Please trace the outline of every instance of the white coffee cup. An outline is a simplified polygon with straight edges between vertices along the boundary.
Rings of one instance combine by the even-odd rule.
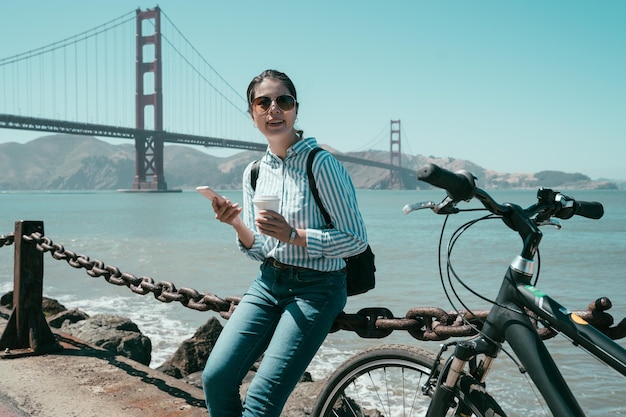
[[[281,201],[279,197],[275,195],[260,195],[254,197],[252,201],[254,205],[255,211],[255,217],[257,217],[260,210],[271,210],[279,212],[280,206],[280,201]]]

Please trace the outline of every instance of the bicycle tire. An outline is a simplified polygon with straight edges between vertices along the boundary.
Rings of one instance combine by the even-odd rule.
[[[433,353],[415,346],[403,345],[384,345],[370,348],[354,355],[346,361],[329,376],[326,386],[319,394],[311,413],[311,417],[364,417],[383,416],[387,417],[404,416],[424,416],[431,400],[430,396],[422,394],[422,387],[429,378],[435,358]],[[465,375],[459,381],[459,389],[464,390],[456,395],[455,403],[464,405],[478,417],[489,417],[505,416],[495,401],[470,377]],[[447,416],[457,415],[455,409],[451,409]]]

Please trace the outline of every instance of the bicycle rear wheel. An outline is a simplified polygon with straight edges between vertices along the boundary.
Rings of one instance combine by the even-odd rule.
[[[431,400],[429,396],[422,393],[422,386],[428,381],[435,356],[430,352],[413,346],[403,345],[384,345],[371,348],[357,354],[346,361],[328,378],[327,385],[320,393],[311,413],[311,417],[368,417],[383,416],[387,417],[406,416],[418,417],[424,416]],[[455,399],[455,405],[446,416],[455,416],[458,408],[472,411],[476,417],[504,415],[493,399],[487,393],[475,391],[475,384],[463,384],[465,392],[460,392]],[[494,415],[482,410],[498,410]],[[465,382],[472,379],[465,375]]]

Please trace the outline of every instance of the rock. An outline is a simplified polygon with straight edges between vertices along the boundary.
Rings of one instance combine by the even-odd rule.
[[[47,319],[49,326],[56,328],[61,328],[66,321],[69,324],[78,322],[89,318],[88,314],[78,309],[73,309],[69,310],[62,311],[52,316]]]
[[[46,317],[57,314],[68,309],[56,300],[51,298],[43,297],[42,300],[42,311]],[[0,297],[0,305],[9,309],[13,309],[13,291],[9,291]]]
[[[202,371],[198,371],[188,375],[187,376],[182,378],[182,381],[188,384],[196,387],[200,389],[202,389],[202,382],[201,378],[202,374]]]
[[[151,351],[152,347],[150,339],[142,334],[137,325],[127,318],[111,315],[96,315],[90,319],[88,314],[77,309],[68,310],[55,299],[43,297],[42,302],[42,311],[50,327],[56,328],[63,332],[89,343],[99,346],[114,354],[127,357],[145,365],[149,365],[151,360]],[[13,290],[0,297],[0,305],[9,309],[13,309]]]
[[[56,300],[45,297],[43,297],[42,302],[42,311],[46,317],[52,316],[64,311],[67,311],[66,307],[64,306]]]
[[[13,301],[13,291],[11,291],[6,293],[0,297],[0,305],[9,309],[12,309]]]
[[[69,320],[63,323],[60,330],[84,341],[101,347],[114,354],[121,355],[129,358],[145,365],[149,365],[151,360],[151,349],[152,347],[150,339],[142,334],[136,324],[129,319],[114,315],[98,314],[87,319],[74,323],[70,323]]]
[[[199,328],[191,338],[184,341],[170,358],[157,368],[157,370],[179,379],[203,370],[209,355],[214,346],[217,339],[223,328],[223,327],[217,318],[211,317],[204,325]]]
[[[303,378],[291,394],[284,407],[281,414],[281,417],[301,417],[310,415],[314,404],[320,391],[322,390],[326,381],[322,380],[317,382],[307,381]]]

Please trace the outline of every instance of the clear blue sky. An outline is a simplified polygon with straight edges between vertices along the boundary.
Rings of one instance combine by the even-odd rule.
[[[243,95],[250,79],[268,67],[287,72],[297,85],[301,108],[298,124],[305,132],[343,152],[363,149],[364,145],[376,143],[376,148],[388,149],[390,119],[402,120],[402,150],[408,153],[468,159],[488,169],[503,172],[535,172],[548,169],[583,173],[595,178],[626,179],[626,0],[423,1],[417,0],[393,1],[211,1],[161,0],[157,4],[218,72]],[[109,0],[104,2],[78,0],[5,2],[0,5],[0,59],[69,37],[138,8],[153,8],[158,2]],[[37,132],[0,131],[0,142],[15,141],[23,142],[42,135]]]

